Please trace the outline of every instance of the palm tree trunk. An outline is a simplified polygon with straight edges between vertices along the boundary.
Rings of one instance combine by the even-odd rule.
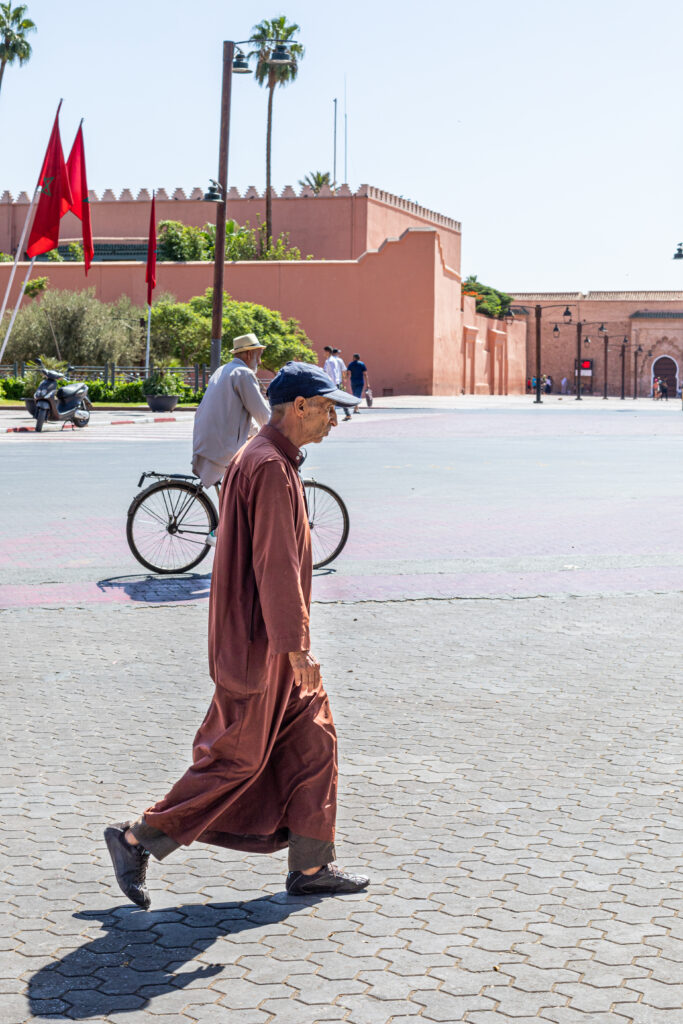
[[[0,88],[1,90],[2,81],[6,64],[6,60],[2,60],[4,61],[0,61]]]
[[[268,248],[272,234],[272,209],[271,186],[271,154],[273,101],[276,82],[273,78],[269,84],[269,89],[267,115],[267,135],[266,158],[266,224],[265,247]],[[261,246],[261,253],[263,256],[263,240]]]

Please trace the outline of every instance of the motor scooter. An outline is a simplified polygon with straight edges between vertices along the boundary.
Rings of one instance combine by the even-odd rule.
[[[36,432],[42,431],[45,421],[71,422],[75,426],[81,428],[87,426],[93,406],[88,397],[88,385],[84,382],[68,382],[68,376],[61,371],[47,370],[40,360],[35,360],[44,378],[34,394],[36,427]],[[67,379],[67,385],[58,388],[58,381]],[[72,369],[68,366],[67,375]]]

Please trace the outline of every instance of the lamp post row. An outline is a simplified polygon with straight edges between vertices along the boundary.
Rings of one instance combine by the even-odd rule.
[[[582,339],[584,327],[598,326],[598,333],[603,335],[604,349],[604,370],[603,399],[607,400],[609,336],[604,323],[577,321],[576,328],[576,400],[582,400],[581,387]],[[536,390],[535,404],[542,404],[541,371],[541,326],[543,309],[561,308],[563,304],[547,306],[537,303],[535,307],[536,349]],[[622,362],[621,379],[621,400],[625,399],[625,351],[630,339],[624,336],[620,348],[620,354]],[[638,398],[637,367],[638,355],[643,352],[643,346],[639,345],[634,351],[634,399]],[[571,325],[572,316],[569,305],[565,305],[563,313],[564,325]],[[554,338],[559,338],[560,326],[557,322],[552,332]],[[590,344],[590,338],[584,338],[584,344]],[[652,357],[652,351],[648,350],[647,356]],[[680,255],[673,258],[683,258],[683,250]]]

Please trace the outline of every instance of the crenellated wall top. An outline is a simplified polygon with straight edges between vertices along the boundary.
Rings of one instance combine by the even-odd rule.
[[[652,290],[648,291],[601,291],[575,292],[540,292],[529,293],[515,292],[511,293],[516,302],[548,302],[555,301],[566,302],[593,301],[677,301],[683,299],[683,291],[676,291]]]
[[[451,230],[461,233],[461,222],[424,207],[412,201],[363,183],[354,191],[345,183],[333,190],[326,184],[316,196],[310,186],[304,186],[297,191],[290,185],[284,187],[279,193],[272,188],[273,199],[330,199],[356,197],[367,198],[395,208]],[[99,194],[95,190],[89,189],[90,202],[118,203],[133,202],[150,202],[151,189],[143,188],[135,192],[125,187],[118,195],[108,187]],[[178,188],[168,191],[163,188],[155,189],[157,202],[196,201],[203,199],[204,192],[199,186],[189,190]],[[228,189],[227,200],[262,200],[265,196],[265,190],[260,191],[253,185],[241,191],[233,186]],[[30,196],[24,190],[15,197],[6,189],[0,196],[0,204],[23,206],[30,203]]]

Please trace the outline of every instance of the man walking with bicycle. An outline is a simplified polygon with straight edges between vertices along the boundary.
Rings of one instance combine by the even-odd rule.
[[[370,879],[343,872],[333,864],[337,782],[336,734],[319,664],[311,650],[309,621],[312,575],[311,539],[302,483],[298,473],[303,445],[322,442],[336,422],[335,404],[351,409],[359,400],[338,389],[320,367],[290,361],[276,376],[268,389],[271,412],[269,423],[230,462],[221,491],[219,532],[211,586],[209,617],[209,667],[216,687],[213,700],[195,738],[193,764],[164,798],[149,808],[135,821],[107,827],[105,836],[119,887],[135,904],[147,909],[151,903],[145,881],[150,853],[160,861],[181,846],[197,841],[244,851],[270,853],[288,847],[289,869],[285,886],[290,894],[337,894],[364,890]]]
[[[193,432],[193,451],[192,470],[207,488],[220,482],[231,459],[248,438],[253,419],[260,427],[267,423],[270,413],[270,407],[261,394],[256,375],[264,348],[254,333],[234,338],[231,362],[219,367],[211,377],[195,416]]]

